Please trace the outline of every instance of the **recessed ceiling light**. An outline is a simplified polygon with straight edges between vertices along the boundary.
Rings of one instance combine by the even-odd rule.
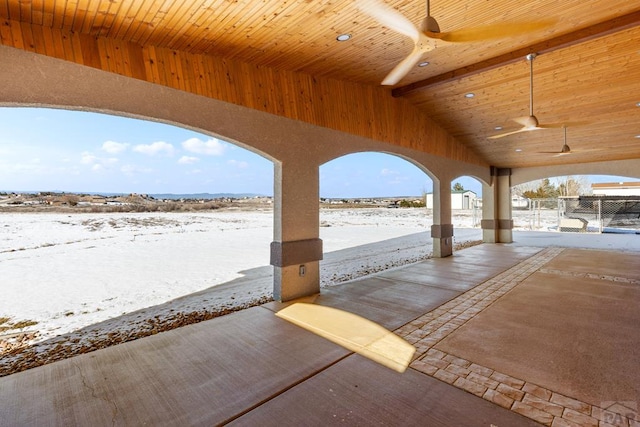
[[[519,148],[517,148],[516,147],[515,152],[522,152],[523,150]]]
[[[640,135],[636,135],[635,138],[640,139]]]
[[[472,98],[476,95],[473,93],[466,93],[464,96],[467,98]]]
[[[427,61],[423,61],[425,62],[420,62],[418,65],[418,67],[424,67],[429,65],[430,63]]]
[[[493,129],[497,131],[503,130],[503,127],[501,126],[497,126]]]
[[[637,102],[636,105],[638,107],[640,107],[640,102]]]
[[[351,37],[351,35],[349,34],[340,34],[342,35],[338,35],[336,38],[337,41],[346,41],[350,39]]]

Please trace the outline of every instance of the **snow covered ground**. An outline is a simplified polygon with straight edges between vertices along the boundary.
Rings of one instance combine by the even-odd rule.
[[[125,341],[143,329],[155,331],[162,323],[182,322],[183,313],[198,313],[203,316],[244,307],[271,297],[273,268],[269,264],[269,247],[273,237],[273,211],[268,210],[226,210],[190,213],[0,213],[0,321],[0,338],[17,332],[6,327],[21,321],[36,323],[20,331],[35,332],[29,339],[31,344],[38,342],[60,343],[56,336],[80,345],[89,336],[98,341],[106,335]],[[325,255],[321,265],[321,285],[326,286],[374,272],[420,260],[429,256],[431,251],[430,227],[432,220],[425,209],[362,208],[358,209],[322,209],[320,235],[323,242]],[[481,229],[472,227],[474,220],[471,212],[457,212],[453,217],[455,232],[454,243],[459,244],[481,240]]]
[[[0,275],[2,294],[0,301],[0,317],[37,322],[41,339],[68,332],[129,312],[159,304],[243,277],[243,272],[269,264],[269,245],[273,238],[273,212],[266,210],[226,210],[192,213],[76,213],[0,213]],[[320,235],[326,253],[429,231],[432,219],[424,209],[363,208],[359,209],[322,209]],[[474,221],[470,212],[458,212],[453,217],[454,228],[471,228]],[[430,238],[424,236],[416,245],[430,251]],[[350,254],[350,262],[358,264],[358,257],[366,255],[357,251]],[[353,270],[344,259],[342,275]],[[400,260],[389,251],[390,260],[395,266]],[[480,231],[476,229],[476,236],[466,240],[480,239]]]

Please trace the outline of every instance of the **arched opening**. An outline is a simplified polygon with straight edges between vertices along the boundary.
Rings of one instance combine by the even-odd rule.
[[[433,181],[425,170],[403,157],[391,154],[376,152],[362,152],[342,156],[320,166],[320,237],[323,241],[325,255],[321,265],[321,285],[327,285],[385,269],[421,260],[431,256],[433,249],[430,227],[433,223],[433,213],[428,200],[433,191]],[[479,228],[471,230],[455,230],[455,240],[458,247],[481,238],[481,232]],[[337,261],[341,262],[340,271],[330,267]],[[471,215],[466,225],[471,226]]]
[[[432,182],[428,175],[410,162],[394,155],[372,152],[346,155],[326,163],[320,167],[321,227],[325,251],[332,251],[426,231],[431,224],[424,205],[426,193]]]
[[[210,298],[206,291],[220,284],[239,280],[262,265],[269,272],[269,246],[273,236],[273,163],[258,154],[209,135],[162,123],[88,112],[39,108],[1,108],[0,113],[0,243],[3,295],[0,301],[1,330],[29,334],[30,342],[46,340],[84,328],[84,335],[95,340],[98,328],[114,342],[171,328],[173,323],[185,324],[194,319],[203,319],[271,297],[272,286],[270,275],[260,292],[242,292],[232,286]]]

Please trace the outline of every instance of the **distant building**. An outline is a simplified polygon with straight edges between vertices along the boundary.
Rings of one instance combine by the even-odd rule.
[[[596,183],[592,184],[592,191],[594,196],[640,196],[640,181],[636,182],[626,182],[604,183]]]
[[[513,209],[525,209],[529,208],[529,199],[526,198],[518,195],[512,195],[512,199],[511,205]]]
[[[451,210],[461,210],[472,209],[474,205],[474,201],[478,198],[477,197],[476,193],[470,190],[451,190]],[[433,193],[426,193],[426,207],[432,209],[433,207]]]

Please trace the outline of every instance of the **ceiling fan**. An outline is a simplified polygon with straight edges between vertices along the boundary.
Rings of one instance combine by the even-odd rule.
[[[439,25],[435,18],[430,15],[430,1],[426,0],[426,16],[421,22],[419,26],[415,26],[410,20],[395,9],[387,5],[380,0],[357,0],[359,9],[376,19],[381,24],[396,32],[404,35],[412,39],[414,43],[414,47],[411,53],[397,65],[382,81],[381,85],[395,85],[418,63],[424,53],[434,50],[442,42],[467,42],[480,41],[498,38],[502,38],[525,33],[550,25],[551,21],[543,22],[511,23],[503,23],[459,30],[452,32],[441,32]]]
[[[545,152],[541,152],[539,153],[546,154],[553,154],[552,158],[553,157],[558,157],[570,154],[572,153],[570,148],[567,143],[567,130],[566,126],[563,126],[564,132],[564,142],[562,147],[560,151]]]
[[[546,151],[540,152],[538,153],[545,154],[553,154],[552,158],[553,157],[558,157],[576,153],[576,151],[572,151],[570,147],[568,146],[567,141],[567,127],[563,125],[564,133],[564,140],[563,145],[560,151],[550,151],[552,152]],[[596,150],[579,150],[577,152],[581,153],[585,152],[594,151]]]
[[[533,61],[537,55],[534,53],[529,53],[526,57],[530,64],[530,102],[529,107],[530,115],[527,117],[522,117],[513,119],[515,122],[520,123],[523,127],[517,130],[501,134],[491,136],[487,137],[490,139],[496,139],[515,134],[523,132],[544,129],[558,126],[553,125],[540,125],[538,119],[534,114],[533,101]]]

